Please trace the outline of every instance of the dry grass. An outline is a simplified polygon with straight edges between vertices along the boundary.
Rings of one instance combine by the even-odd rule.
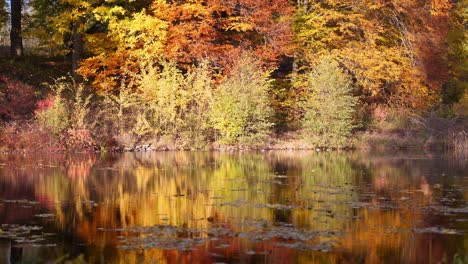
[[[39,127],[38,125],[31,122],[12,122],[5,125],[1,128],[0,139],[0,152],[10,152],[15,151],[32,152],[44,149],[55,151],[63,150],[66,146],[61,146],[58,140],[53,139],[50,135],[50,132]]]
[[[55,152],[63,152],[68,150],[77,151],[86,151],[94,149],[94,144],[87,130],[80,130],[70,129],[60,135],[55,136],[49,131],[41,127],[36,123],[31,121],[25,121],[21,122],[10,122],[0,127],[0,152],[34,152],[38,151]]]
[[[359,148],[384,149],[390,148],[397,149],[426,149],[452,151],[465,156],[468,152],[468,140],[466,130],[468,120],[466,117],[452,118],[442,118],[435,115],[431,115],[424,117],[413,115],[408,116],[399,116],[397,124],[391,121],[384,124],[380,124],[372,130],[360,133],[356,136],[355,145]]]
[[[450,138],[450,142],[454,152],[457,156],[464,157],[468,157],[468,135],[466,131],[462,130],[463,131],[453,132],[452,135],[448,138]]]

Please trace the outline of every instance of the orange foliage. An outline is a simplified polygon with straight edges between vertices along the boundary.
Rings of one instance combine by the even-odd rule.
[[[304,57],[308,60],[314,62],[323,55],[331,54],[339,59],[343,67],[349,70],[356,80],[356,84],[363,96],[363,102],[388,104],[398,107],[426,109],[436,104],[440,98],[441,87],[446,81],[448,76],[447,47],[446,41],[449,27],[448,13],[452,4],[447,0],[402,0],[394,1],[376,0],[343,1],[331,0],[321,0],[312,2],[299,9],[299,18],[296,25],[298,43],[303,46],[300,58]]]
[[[230,0],[195,0],[193,1],[172,1],[164,6],[159,2],[155,2],[153,6],[156,16],[169,22],[167,45],[165,49],[168,57],[184,64],[190,64],[206,58],[212,61],[218,66],[225,66],[240,54],[240,50],[252,50],[254,54],[268,65],[273,66],[282,55],[289,54],[292,49],[291,42],[292,38],[291,21],[294,9],[287,0],[273,0],[267,1],[245,0],[236,1]]]
[[[428,1],[422,0],[402,0],[393,2],[392,6],[404,21],[408,31],[407,37],[411,44],[414,68],[418,75],[417,77],[422,80],[431,92],[440,93],[440,89],[448,78],[448,62],[447,57],[448,47],[446,41],[448,35],[450,24],[449,13],[453,6],[450,0],[432,0]]]
[[[189,1],[153,1],[152,10],[145,13],[146,18],[137,14],[131,19],[119,21],[113,20],[109,26],[107,39],[114,44],[106,50],[102,50],[95,56],[83,61],[78,73],[86,78],[94,80],[93,84],[101,91],[108,92],[118,86],[125,71],[137,73],[142,63],[155,63],[161,56],[179,63],[181,67],[186,68],[203,60],[207,59],[212,62],[213,66],[223,71],[240,55],[243,50],[249,50],[267,66],[275,68],[281,56],[292,53],[291,41],[293,37],[291,23],[294,10],[291,4],[286,0],[257,1],[251,0],[243,0],[239,1],[227,0],[218,1],[212,0],[193,0]],[[156,24],[142,25],[150,19],[154,20]],[[148,48],[156,43],[155,48]]]
[[[92,57],[84,61],[77,72],[81,75],[88,79],[93,80],[93,86],[97,88],[100,91],[106,93],[111,91],[120,85],[122,78],[126,71],[133,72],[137,72],[139,69],[138,62],[129,56],[128,52],[124,51],[109,55],[103,55]]]

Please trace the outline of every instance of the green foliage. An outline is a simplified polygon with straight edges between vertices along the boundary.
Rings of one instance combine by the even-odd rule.
[[[51,86],[55,93],[54,97],[51,99],[52,103],[51,107],[42,111],[38,111],[36,114],[36,117],[40,125],[50,130],[53,134],[58,135],[64,131],[65,129],[69,127],[70,123],[69,117],[69,113],[64,96],[64,90],[67,88],[64,82],[57,81],[54,85]]]
[[[77,87],[72,89],[74,96],[72,103],[71,109],[72,111],[70,117],[70,121],[73,128],[78,129],[85,129],[87,125],[86,118],[90,111],[89,109],[92,95],[85,95],[85,88],[83,84],[79,84],[73,83],[73,87]]]
[[[208,128],[208,112],[211,96],[212,86],[211,73],[206,63],[202,63],[199,67],[194,68],[184,75],[176,66],[174,62],[162,61],[160,64],[162,69],[152,66],[146,67],[138,77],[136,82],[139,90],[139,99],[144,107],[140,109],[139,118],[133,131],[140,136],[151,134],[157,137],[169,137],[175,140],[181,141],[180,144],[195,147],[199,147],[205,142],[205,132]]]
[[[69,128],[78,129],[86,129],[88,122],[87,117],[90,111],[91,95],[85,95],[85,89],[84,85],[72,82],[68,82],[64,77],[56,80],[54,84],[49,87],[56,94],[51,98],[47,99],[48,102],[44,109],[39,109],[36,112],[36,117],[40,125],[50,130],[52,133],[57,135]]]
[[[265,139],[273,124],[270,120],[272,114],[272,110],[269,104],[268,92],[271,84],[271,80],[269,76],[269,72],[262,70],[259,61],[254,59],[247,54],[243,54],[235,64],[230,73],[219,86],[213,98],[211,113],[211,120],[214,129],[218,131],[220,135],[219,142],[225,144],[251,144],[258,143]]]
[[[198,67],[192,69],[186,76],[184,84],[186,92],[185,109],[183,116],[184,121],[180,135],[182,141],[188,143],[191,147],[199,148],[209,140],[207,133],[210,128],[209,123],[209,112],[211,104],[213,86],[212,73],[206,61],[201,63]]]
[[[131,76],[132,81],[128,83],[123,81],[117,94],[104,94],[103,102],[95,127],[102,130],[102,134],[110,134],[119,138],[124,137],[126,142],[146,140],[170,140],[181,147],[202,148],[208,140],[206,135],[209,128],[208,116],[213,84],[211,77],[212,75],[207,63],[201,63],[199,67],[195,67],[184,74],[177,68],[175,62],[162,61],[157,65],[150,65],[142,66],[139,74]],[[126,140],[132,137],[136,140]]]
[[[340,68],[338,63],[332,59],[328,58],[321,61],[311,73],[306,74],[307,90],[306,100],[303,103],[305,114],[303,121],[303,126],[308,133],[307,136],[313,140],[316,145],[323,147],[340,147],[345,146],[353,128],[353,116],[355,112],[358,99],[350,94],[353,88],[351,78]]]

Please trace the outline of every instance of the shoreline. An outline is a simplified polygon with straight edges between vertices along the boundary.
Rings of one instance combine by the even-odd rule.
[[[369,141],[363,145],[362,142],[368,136],[366,135],[359,138],[354,138],[355,141],[359,141],[359,145],[338,148],[334,147],[319,147],[311,145],[298,145],[296,141],[286,141],[279,144],[260,144],[253,146],[235,146],[219,145],[213,143],[204,148],[187,148],[174,145],[154,146],[150,144],[141,144],[133,146],[97,146],[81,148],[72,147],[68,148],[64,147],[60,148],[54,147],[32,146],[29,148],[17,148],[11,149],[0,146],[0,154],[37,153],[55,153],[59,154],[90,153],[125,153],[170,152],[178,151],[189,152],[257,152],[284,151],[303,151],[326,152],[370,151],[384,152],[401,151],[420,151],[452,153],[455,154],[460,153],[467,157],[468,149],[463,149],[460,151],[444,143],[418,144],[414,143],[403,146],[401,141],[395,141],[394,138],[387,137],[387,138],[380,137],[379,142],[386,140],[385,142],[380,143]]]
[[[262,151],[339,151],[362,150],[393,151],[435,151],[452,152],[458,155],[468,157],[468,118],[460,118],[456,124],[449,127],[443,125],[447,120],[440,121],[431,127],[385,127],[383,123],[367,130],[355,132],[349,139],[347,146],[343,147],[316,146],[311,141],[305,138],[301,130],[271,135],[262,143],[246,145],[225,145],[214,142],[201,143],[197,146],[191,145],[190,142],[164,138],[157,139],[117,141],[115,136],[98,143],[96,137],[88,130],[69,130],[55,136],[47,130],[40,127],[33,121],[23,121],[7,123],[0,127],[0,153],[42,153],[107,152],[111,152],[182,151],[219,151],[223,152]]]

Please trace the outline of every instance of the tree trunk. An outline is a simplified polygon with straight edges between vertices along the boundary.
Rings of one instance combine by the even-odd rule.
[[[10,41],[11,45],[10,46],[11,50],[10,51],[12,57],[18,57],[23,56],[23,45],[21,33],[21,21],[22,17],[21,12],[22,11],[21,0],[11,0],[10,4],[11,6],[11,22]]]
[[[82,58],[83,54],[83,39],[82,34],[80,30],[80,28],[84,22],[84,19],[80,18],[74,23],[72,31],[72,41],[73,45],[72,54],[72,69],[73,75],[75,79],[78,79],[79,77],[76,72],[79,67],[79,63]]]

